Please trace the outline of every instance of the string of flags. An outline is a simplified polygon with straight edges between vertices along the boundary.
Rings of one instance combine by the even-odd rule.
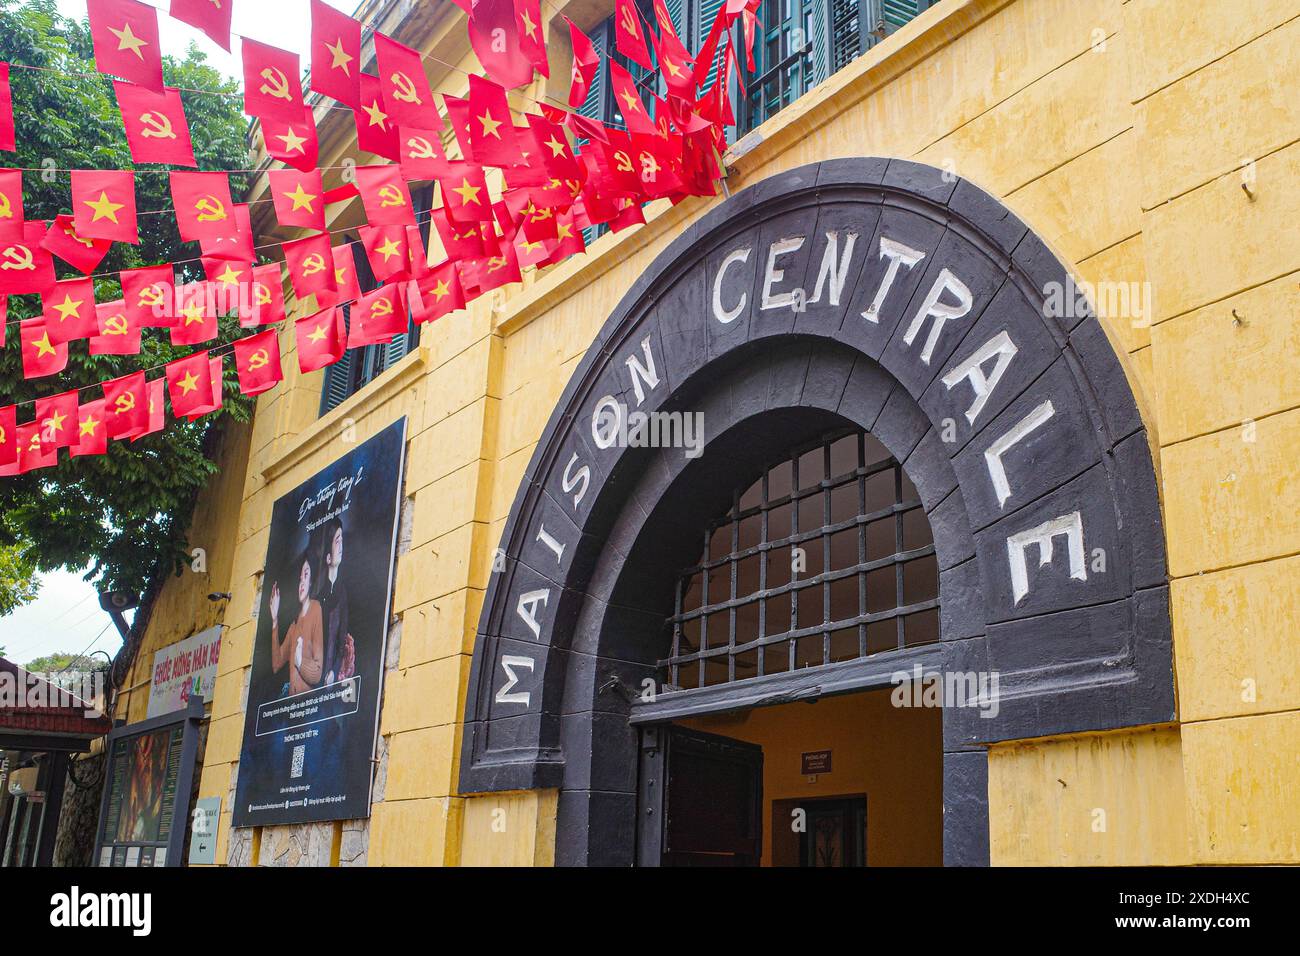
[[[644,203],[715,195],[727,127],[736,121],[728,93],[732,77],[743,84],[732,27],[740,19],[749,69],[760,0],[725,0],[697,54],[691,55],[677,33],[665,0],[653,0],[655,30],[646,27],[633,0],[615,0],[615,48],[648,74],[640,82],[611,57],[606,70],[624,127],[582,115],[601,63],[592,41],[566,16],[573,55],[567,107],[542,103],[518,122],[506,94],[549,74],[540,0],[452,0],[467,14],[469,37],[485,75],[469,74],[466,97],[442,94],[440,111],[419,52],[374,31],[375,75],[362,71],[363,24],[318,0],[311,0],[310,91],[353,111],[359,147],[388,163],[355,168],[355,180],[331,191],[324,186],[313,106],[307,103],[298,54],[243,38],[243,110],[259,122],[267,153],[285,165],[267,173],[276,218],[281,226],[310,231],[306,238],[278,243],[294,296],[316,307],[293,324],[299,369],[309,373],[339,361],[347,349],[390,342],[409,327],[462,309],[480,295],[521,279],[521,268],[550,266],[585,250],[583,231],[604,223],[615,232],[644,222]],[[22,169],[0,169],[0,346],[5,345],[8,296],[39,295],[42,314],[17,323],[24,376],[35,380],[64,372],[71,344],[85,341],[90,355],[138,355],[144,329],[166,329],[172,344],[199,349],[162,367],[162,375],[150,380],[145,369],[100,385],[100,397],[82,402],[80,389],[0,408],[0,477],[57,464],[60,447],[74,457],[105,454],[110,440],[138,440],[165,427],[164,396],[174,417],[194,420],[222,408],[224,354],[232,354],[241,393],[258,396],[284,379],[278,328],[288,320],[280,262],[259,265],[248,206],[234,201],[227,171],[199,171],[180,90],[164,86],[157,8],[134,0],[87,0],[96,70],[111,77],[133,163],[168,166],[170,193],[180,238],[198,244],[204,280],[177,285],[173,262],[120,272],[121,299],[96,303],[94,274],[114,243],[140,244],[137,209],[134,170],[71,170],[71,210],[48,222],[24,217]],[[170,13],[230,51],[233,1],[171,0]],[[357,243],[333,244],[325,207],[359,195],[366,219]],[[9,64],[0,63],[0,151],[16,151]],[[252,334],[214,349],[219,316],[232,314]],[[409,188],[413,182],[434,184],[440,203],[418,218]],[[379,286],[362,294],[353,245],[359,245]],[[446,256],[431,264],[421,225],[438,240]],[[658,74],[665,92],[647,104],[640,90]],[[33,420],[19,424],[18,407],[34,403]],[[81,275],[59,280],[56,259]],[[444,150],[444,134],[456,142],[457,156]]]

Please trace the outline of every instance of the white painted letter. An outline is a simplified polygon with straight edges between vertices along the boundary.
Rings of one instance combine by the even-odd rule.
[[[984,453],[991,480],[997,494],[1000,508],[1004,506],[1006,501],[1012,493],[1001,458],[1006,451],[1053,416],[1054,408],[1051,401],[1047,400],[1038,406],[991,445]]]
[[[790,292],[773,296],[772,291],[773,287],[784,279],[784,271],[775,267],[777,257],[795,252],[801,248],[805,241],[804,237],[791,237],[776,241],[770,246],[765,275],[761,309],[792,308],[795,301],[795,294]]]
[[[949,390],[963,378],[969,378],[976,397],[973,403],[965,414],[971,425],[975,421],[1018,350],[1007,331],[1002,331],[963,362],[947,373],[942,379],[943,383]],[[997,361],[990,375],[986,377],[983,372],[982,365],[996,356]]]
[[[1014,603],[1018,604],[1028,593],[1029,589],[1025,556],[1025,550],[1032,545],[1038,545],[1040,554],[1040,567],[1050,564],[1052,560],[1054,536],[1063,534],[1067,536],[1070,577],[1085,582],[1087,575],[1085,564],[1081,513],[1077,511],[1013,535],[1007,539],[1007,544]]]
[[[652,389],[656,388],[660,383],[650,346],[650,336],[646,335],[641,344],[645,360],[644,366],[639,362],[635,354],[631,355],[625,363],[630,372],[636,395],[638,408],[645,401],[645,394],[642,384],[643,380]]]
[[[566,467],[562,479],[562,489],[566,494],[572,491],[580,483],[581,487],[574,496],[573,501],[574,508],[576,509],[584,496],[590,481],[591,474],[589,466],[584,465],[571,475],[572,468],[580,459],[575,451]]]
[[[558,564],[562,561],[564,551],[567,545],[562,544],[545,530],[544,525],[541,525],[536,539],[541,541],[556,554]]]
[[[913,249],[901,243],[882,236],[879,249],[879,258],[888,258],[890,262],[885,275],[871,305],[862,313],[862,317],[874,323],[878,323],[880,310],[898,274],[901,265],[905,265],[910,269],[925,257],[925,253]]]
[[[503,655],[500,661],[501,665],[507,676],[507,682],[500,688],[495,696],[495,702],[529,705],[531,698],[530,692],[511,692],[518,682],[518,677],[514,668],[525,668],[531,673],[535,668],[535,662],[533,658],[521,656]]]
[[[733,251],[724,258],[715,277],[713,292],[713,310],[715,318],[722,324],[728,324],[736,319],[745,309],[747,301],[747,292],[743,292],[737,305],[731,310],[724,309],[721,302],[722,282],[728,268],[734,263],[742,263],[747,262],[750,252],[750,248]]]
[[[838,306],[849,273],[849,269],[855,244],[858,237],[858,233],[847,233],[844,254],[838,254],[838,232],[829,230],[826,234],[827,243],[813,295],[809,302],[819,302],[823,289],[829,278],[829,306]]]
[[[930,290],[904,336],[904,344],[911,345],[927,318],[934,317],[934,322],[921,354],[922,362],[928,365],[944,325],[948,320],[962,317],[968,313],[973,303],[973,299],[968,287],[945,267]],[[946,304],[939,301],[945,290],[952,293],[959,299],[956,304]]]
[[[536,615],[538,604],[544,607],[548,604],[550,589],[542,589],[525,593],[520,596],[517,606],[517,613],[525,622],[536,637],[540,639],[540,625],[536,619]]]

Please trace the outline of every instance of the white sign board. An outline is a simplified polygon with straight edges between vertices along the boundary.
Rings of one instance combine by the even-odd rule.
[[[214,687],[221,641],[221,626],[217,625],[177,643],[163,648],[155,652],[147,716],[151,718],[184,709],[192,695],[201,695],[205,701],[211,700]]]

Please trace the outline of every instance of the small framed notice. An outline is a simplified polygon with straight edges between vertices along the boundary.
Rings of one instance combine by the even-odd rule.
[[[806,776],[832,772],[832,750],[823,750],[801,753],[801,773]]]

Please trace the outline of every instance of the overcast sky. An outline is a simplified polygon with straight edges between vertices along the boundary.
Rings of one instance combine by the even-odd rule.
[[[62,572],[43,576],[43,588],[37,601],[0,620],[0,643],[9,659],[22,663],[56,651],[79,652],[87,648],[115,653],[122,643],[107,614],[99,609],[96,592],[76,574]],[[308,66],[310,37],[309,0],[235,0],[233,31],[302,55],[304,70]],[[233,55],[225,52],[200,32],[161,13],[159,18],[161,42],[165,53],[182,55],[191,42],[196,43],[217,69],[235,78],[242,76],[238,38],[232,42]],[[63,15],[80,19],[86,18],[86,0],[59,0],[58,6]],[[326,0],[332,6],[350,14],[358,7],[357,0]],[[163,11],[170,7],[169,0],[149,0]]]

